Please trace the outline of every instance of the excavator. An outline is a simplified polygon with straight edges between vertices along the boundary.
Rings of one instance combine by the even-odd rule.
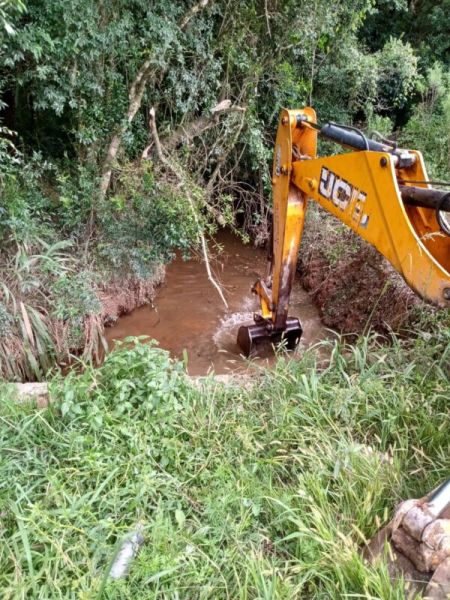
[[[403,277],[409,286],[425,299],[443,307],[450,307],[450,193],[431,187],[434,182],[429,181],[422,155],[419,151],[398,148],[394,142],[383,138],[379,141],[367,138],[363,132],[355,128],[330,122],[318,126],[315,111],[309,107],[298,110],[281,110],[275,146],[272,181],[273,191],[273,234],[270,275],[255,282],[252,290],[259,297],[261,312],[254,315],[254,325],[239,327],[238,343],[244,354],[249,356],[257,352],[259,346],[267,341],[274,345],[283,342],[288,350],[295,349],[302,335],[302,327],[299,318],[288,316],[289,301],[295,274],[299,249],[308,203],[314,201],[341,221],[380,252]],[[348,151],[326,157],[317,157],[317,137],[339,144]]]
[[[301,109],[281,111],[275,145],[272,179],[273,193],[273,223],[270,273],[267,277],[258,279],[251,289],[259,298],[261,311],[254,315],[254,324],[239,327],[238,344],[246,356],[254,355],[262,344],[283,345],[288,350],[295,349],[302,335],[302,326],[299,318],[288,315],[290,297],[294,279],[307,206],[313,200],[380,252],[418,295],[440,307],[450,308],[450,192],[431,187],[440,183],[429,180],[423,158],[419,151],[399,148],[396,143],[378,134],[378,139],[369,138],[357,128],[331,122],[318,125],[315,111],[310,106]],[[395,577],[401,575],[421,584],[426,598],[441,599],[450,597],[450,479],[424,498],[406,501],[398,507],[392,520],[368,548],[370,559],[380,554],[384,543],[390,544],[390,573]],[[346,151],[337,154],[317,157],[317,142],[319,137],[342,146]]]

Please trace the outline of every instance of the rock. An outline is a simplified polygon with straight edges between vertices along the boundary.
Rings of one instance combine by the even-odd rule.
[[[221,384],[227,386],[238,385],[248,390],[251,390],[258,378],[257,374],[250,376],[249,374],[231,373],[229,374],[216,374],[204,376],[189,376],[189,379],[196,387],[201,388],[206,383],[212,383],[210,382]]]
[[[28,402],[35,402],[39,408],[44,408],[48,406],[50,402],[48,388],[48,384],[44,382],[35,382],[31,383],[19,383],[15,384],[16,389],[19,401]]]
[[[450,508],[450,481],[445,483],[423,498],[409,500],[400,504],[397,508],[393,518],[389,524],[376,534],[363,551],[363,555],[371,564],[381,559],[387,564],[389,575],[392,581],[397,580],[402,577],[405,583],[405,596],[409,599],[425,592],[424,598],[431,600],[443,600],[450,597],[450,520],[447,515]]]
[[[387,565],[388,571],[391,581],[398,581],[403,578],[405,585],[405,598],[408,600],[416,599],[418,594],[422,593],[425,589],[430,579],[430,574],[418,571],[413,563],[405,556],[401,553],[397,551],[390,541],[391,534],[390,527],[387,526],[380,530],[363,550],[363,555],[372,565],[379,561],[384,561]]]

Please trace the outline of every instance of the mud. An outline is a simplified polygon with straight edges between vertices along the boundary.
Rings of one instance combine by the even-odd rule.
[[[414,318],[414,311],[421,302],[384,257],[350,230],[342,228],[332,216],[317,208],[309,214],[300,252],[299,266],[302,285],[309,292],[319,311],[324,325],[341,333],[358,335],[373,330],[381,334],[386,334],[391,331],[398,332],[410,326]]]
[[[190,375],[204,375],[212,371],[219,374],[245,370],[249,363],[241,356],[236,341],[237,330],[241,324],[252,324],[252,315],[258,308],[257,300],[249,291],[258,276],[265,275],[267,268],[267,259],[264,251],[242,243],[238,237],[227,231],[222,231],[215,240],[222,248],[221,252],[213,248],[212,266],[216,277],[223,287],[229,306],[226,310],[216,291],[208,280],[204,265],[197,257],[187,261],[178,256],[167,268],[165,281],[156,294],[153,306],[144,306],[120,318],[115,325],[106,329],[105,333],[110,349],[114,344],[114,340],[122,340],[129,336],[148,336],[157,340],[162,348],[169,350],[172,356],[187,360],[187,368]],[[292,297],[290,315],[300,317],[304,331],[301,343],[296,353],[303,352],[305,348],[326,337],[327,333],[321,322],[319,314],[308,295],[296,280]],[[274,359],[272,351],[254,361],[258,364],[270,364]]]
[[[122,278],[115,281],[109,281],[105,284],[101,285],[98,290],[98,296],[102,306],[102,310],[100,316],[101,321],[107,326],[115,322],[118,316],[129,313],[138,307],[151,302],[155,295],[157,287],[164,280],[165,268],[160,265],[155,268],[153,275],[150,279]]]

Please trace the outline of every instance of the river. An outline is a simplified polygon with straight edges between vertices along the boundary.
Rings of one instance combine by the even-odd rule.
[[[187,359],[187,370],[192,376],[205,375],[212,371],[219,374],[245,370],[249,363],[240,353],[236,341],[237,330],[241,324],[252,324],[252,314],[258,309],[258,300],[251,292],[251,287],[257,278],[266,274],[268,264],[265,251],[244,244],[239,237],[228,231],[221,231],[215,240],[222,248],[221,253],[211,245],[211,264],[216,278],[222,285],[229,307],[226,309],[217,292],[208,279],[204,265],[199,256],[186,261],[179,256],[167,267],[165,282],[158,290],[152,306],[143,306],[120,318],[113,326],[106,329],[106,337],[109,347],[113,347],[115,340],[122,340],[129,336],[148,336],[157,340],[161,348],[168,350],[173,357]],[[297,353],[327,336],[319,315],[309,296],[296,279],[291,299],[290,315],[300,317],[304,332]],[[269,365],[273,360],[273,353],[254,360],[260,363]]]

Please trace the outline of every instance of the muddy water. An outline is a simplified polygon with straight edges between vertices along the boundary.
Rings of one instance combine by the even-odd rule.
[[[216,277],[223,287],[229,306],[227,311],[207,277],[204,265],[200,260],[193,259],[185,262],[180,256],[167,267],[165,282],[158,291],[153,307],[144,306],[120,318],[114,326],[106,330],[106,336],[110,349],[114,344],[114,340],[121,340],[129,336],[145,335],[158,340],[160,347],[169,350],[172,356],[180,358],[187,357],[188,372],[192,375],[204,375],[211,371],[220,374],[243,370],[248,367],[248,362],[240,354],[236,341],[237,330],[241,324],[252,324],[252,314],[258,309],[257,298],[249,291],[257,277],[266,275],[267,261],[265,252],[244,244],[233,234],[225,231],[218,234],[217,241],[224,250],[220,253],[212,249],[214,256],[211,262]],[[316,309],[305,292],[297,281],[292,295],[290,315],[300,317],[304,331],[301,343],[297,352],[325,337],[326,333]],[[274,356],[257,359],[257,362],[270,364]]]

